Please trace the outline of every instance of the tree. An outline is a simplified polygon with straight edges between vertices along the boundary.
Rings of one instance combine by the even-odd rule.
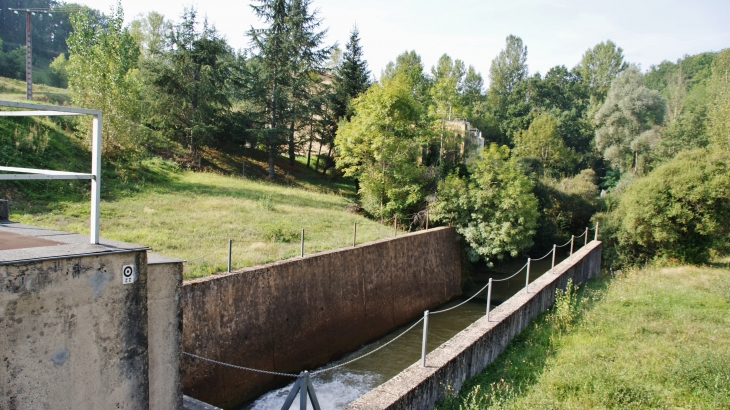
[[[489,74],[490,82],[488,97],[491,107],[497,112],[500,117],[506,116],[507,102],[508,97],[519,83],[527,78],[528,74],[527,57],[527,48],[519,37],[510,34],[506,39],[506,46],[491,63]]]
[[[71,23],[74,29],[68,39],[70,56],[67,64],[69,87],[73,105],[102,110],[103,114],[103,143],[102,148],[105,155],[115,155],[139,150],[141,139],[144,135],[144,129],[140,125],[140,83],[137,66],[140,53],[138,45],[127,29],[123,28],[123,11],[119,3],[104,25],[98,24],[87,11],[71,15]],[[82,122],[81,129],[91,141],[91,121]]]
[[[383,71],[380,81],[393,80],[397,78],[407,86],[412,96],[420,103],[426,106],[428,104],[430,81],[424,74],[424,67],[420,56],[414,51],[407,51],[396,57],[396,62],[389,62]]]
[[[461,94],[463,89],[463,82],[465,74],[465,64],[460,60],[453,60],[445,53],[439,60],[436,66],[431,69],[432,77],[431,81],[429,113],[433,121],[433,126],[439,138],[437,144],[432,150],[438,153],[435,163],[442,169],[453,167],[458,160],[458,156],[448,154],[458,152],[459,145],[462,141],[459,131],[447,126],[447,122],[455,119],[464,117]],[[445,159],[449,164],[444,164]]]
[[[515,137],[515,144],[514,155],[522,157],[535,157],[540,159],[546,168],[550,169],[556,172],[562,170],[570,170],[574,164],[574,153],[566,147],[558,132],[556,119],[549,115],[543,114],[533,120],[527,131],[518,132]]]
[[[138,15],[130,24],[130,32],[140,46],[141,54],[143,58],[149,58],[159,56],[165,51],[167,39],[173,28],[170,22],[166,20],[162,14],[154,11],[146,13],[148,15]]]
[[[268,24],[268,28],[260,29],[251,28],[248,33],[256,52],[255,58],[260,60],[262,68],[259,79],[267,85],[266,102],[267,111],[269,116],[268,129],[264,130],[264,140],[269,152],[269,178],[274,179],[274,161],[281,145],[288,143],[289,159],[293,166],[295,149],[294,134],[296,122],[312,116],[307,108],[312,106],[310,93],[318,87],[323,64],[330,54],[332,47],[321,47],[327,30],[318,31],[322,21],[315,14],[309,12],[310,0],[259,0],[257,5],[251,6],[258,17]]]
[[[174,27],[168,38],[170,46],[164,53],[164,58],[154,61],[150,61],[146,69],[155,93],[151,105],[155,108],[148,116],[149,123],[167,137],[186,145],[192,157],[196,157],[198,147],[222,137],[225,126],[225,118],[231,106],[226,87],[231,57],[231,51],[225,40],[219,37],[214,27],[210,27],[205,23],[201,32],[196,29],[196,9],[186,9],[182,17],[182,21]]]
[[[594,107],[600,107],[606,97],[612,82],[621,72],[629,67],[627,63],[623,61],[623,50],[610,40],[598,44],[584,53],[580,64],[577,70],[588,87],[590,91],[591,103]]]
[[[431,213],[434,220],[453,224],[459,234],[463,236],[469,246],[468,255],[473,262],[483,257],[490,264],[495,259],[501,259],[507,256],[516,256],[523,250],[532,245],[538,216],[536,199],[532,192],[532,184],[522,171],[516,159],[510,156],[509,147],[491,144],[489,148],[484,149],[477,160],[471,163],[470,174],[465,178],[453,173],[440,183],[437,192],[438,201],[434,204]]]
[[[650,89],[643,85],[642,74],[636,66],[631,66],[620,74],[611,84],[606,100],[595,116],[596,130],[596,146],[606,159],[623,172],[632,169],[634,174],[641,174],[645,172],[650,158],[651,151],[661,138],[657,126],[662,123],[665,111],[665,103],[658,92]]]
[[[349,121],[340,123],[335,140],[337,152],[337,165],[346,175],[357,178],[361,183],[360,193],[364,209],[373,216],[384,218],[395,216],[402,218],[414,211],[424,198],[425,168],[419,161],[421,149],[428,141],[428,134],[424,133],[424,108],[412,95],[409,79],[404,71],[393,79],[386,79],[372,86],[353,102],[354,114]]]
[[[367,67],[367,63],[363,58],[363,51],[361,46],[358,28],[355,26],[352,30],[347,44],[345,50],[342,54],[342,59],[341,63],[337,65],[334,71],[334,86],[335,98],[337,99],[335,111],[338,118],[345,118],[349,120],[353,114],[351,106],[352,100],[356,98],[364,92],[370,85],[370,72]]]
[[[710,94],[710,101],[708,113],[708,132],[711,142],[716,146],[726,151],[730,151],[730,49],[725,49],[719,53],[712,65],[712,76],[710,80],[709,90]]]
[[[727,222],[730,217],[730,157],[726,151],[717,151],[710,153],[703,149],[696,150],[681,153],[671,161],[660,166],[645,177],[637,180],[627,187],[613,215],[614,223],[618,226],[617,235],[619,252],[625,260],[644,261],[657,257],[675,258],[684,263],[707,263],[712,250],[727,251],[730,231]]]
[[[328,29],[320,30],[322,21],[317,15],[317,11],[309,12],[311,0],[292,0],[289,21],[291,54],[290,68],[291,82],[289,116],[288,153],[290,167],[295,165],[295,154],[296,150],[295,131],[296,126],[305,127],[313,118],[312,108],[316,106],[315,99],[319,100],[314,94],[327,91],[323,86],[321,74],[324,70],[324,64],[331,54],[333,47],[321,47]]]
[[[279,147],[286,141],[286,124],[279,121],[282,112],[287,108],[288,104],[284,91],[286,86],[290,85],[290,71],[289,66],[292,52],[288,36],[288,5],[286,0],[259,0],[257,5],[250,5],[256,15],[269,26],[263,29],[250,29],[248,34],[254,47],[259,53],[255,56],[260,62],[259,79],[266,87],[266,94],[259,94],[265,101],[266,110],[269,118],[267,129],[263,130],[264,141],[268,149],[269,157],[269,178],[274,180],[275,174],[274,161],[277,155]]]

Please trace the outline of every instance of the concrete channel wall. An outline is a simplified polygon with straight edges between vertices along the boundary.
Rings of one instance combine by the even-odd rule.
[[[183,315],[183,351],[224,362],[259,369],[289,373],[316,368],[382,336],[422,314],[423,310],[436,306],[461,293],[461,274],[460,251],[453,228],[436,228],[342,249],[319,253],[185,282],[182,293]],[[182,359],[184,394],[220,407],[231,408],[291,379],[229,368],[186,356]]]
[[[601,261],[601,241],[592,241],[556,267],[553,273],[546,273],[529,285],[529,294],[524,289],[490,312],[490,322],[482,318],[427,355],[425,368],[419,361],[382,385],[349,404],[345,409],[349,410],[404,409],[428,409],[433,407],[436,402],[445,398],[447,386],[458,392],[466,379],[477,374],[495,359],[508,343],[528,325],[530,321],[553,305],[557,288],[564,289],[569,279],[578,284],[598,275]]]

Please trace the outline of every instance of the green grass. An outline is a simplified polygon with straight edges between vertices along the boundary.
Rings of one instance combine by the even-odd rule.
[[[190,260],[186,266],[186,277],[195,277],[226,270],[228,239],[233,239],[233,267],[240,268],[288,258],[299,255],[300,228],[305,228],[305,252],[309,253],[348,246],[352,244],[353,222],[357,222],[358,243],[393,235],[392,229],[347,210],[349,202],[347,197],[310,189],[305,185],[291,187],[259,180],[251,180],[212,173],[185,172],[169,173],[166,181],[150,183],[133,190],[118,192],[102,202],[100,231],[103,237],[146,245],[160,254]],[[40,204],[36,201],[19,201],[12,209],[11,219],[18,222],[67,231],[88,234],[89,224],[89,202],[80,200],[61,200]]]
[[[33,83],[33,101],[37,103],[42,103],[63,104],[68,105],[70,101],[69,93],[67,89],[53,87],[43,84]],[[4,100],[25,102],[26,85],[25,81],[21,80],[12,79],[4,77],[0,77],[0,100]]]
[[[725,263],[711,267],[644,268],[612,279],[605,276],[591,282],[573,298],[563,297],[550,312],[543,315],[512,342],[496,361],[466,383],[461,392],[438,406],[440,410],[493,408],[500,409],[602,409],[666,408],[712,409],[730,408],[730,270]]]

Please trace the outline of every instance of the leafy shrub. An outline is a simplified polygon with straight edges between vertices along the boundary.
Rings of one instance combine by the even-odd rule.
[[[299,238],[299,232],[289,223],[285,221],[278,221],[273,223],[262,225],[263,235],[266,239],[277,242],[289,243]]]
[[[444,221],[455,225],[457,232],[467,241],[469,258],[473,262],[483,257],[488,263],[495,258],[500,259],[508,255],[514,257],[521,251],[531,246],[538,216],[537,201],[532,192],[532,184],[524,174],[515,158],[509,156],[509,147],[493,145],[484,149],[477,160],[471,163],[470,175],[465,178],[453,173],[439,184],[437,194],[438,200],[434,205],[430,216],[436,221]]]
[[[711,251],[727,252],[729,231],[727,222],[730,218],[730,154],[724,151],[709,153],[703,148],[679,154],[675,159],[659,167],[645,177],[636,180],[626,188],[616,209],[603,217],[606,226],[602,236],[615,235],[613,239],[619,256],[631,264],[657,258],[675,259],[681,262],[702,263],[708,261]]]

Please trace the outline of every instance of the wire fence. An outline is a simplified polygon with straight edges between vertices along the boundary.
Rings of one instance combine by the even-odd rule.
[[[562,245],[556,245],[545,255],[540,258],[528,258],[527,263],[509,277],[498,279],[489,278],[489,282],[466,300],[454,306],[437,311],[430,312],[426,310],[423,317],[418,320],[402,332],[387,342],[368,352],[350,360],[311,372],[306,371],[299,374],[277,372],[236,365],[212,359],[188,352],[183,351],[183,354],[196,359],[235,369],[285,377],[298,378],[321,374],[353,363],[377,352],[399,339],[421,323],[423,323],[422,364],[426,366],[426,350],[428,330],[428,316],[444,313],[460,307],[469,302],[487,289],[487,301],[486,316],[488,321],[491,302],[491,288],[493,283],[506,281],[515,277],[527,268],[526,277],[525,292],[528,292],[530,267],[532,262],[539,261],[552,254],[553,258],[551,268],[549,272],[554,273],[556,249],[571,245],[569,259],[573,254],[573,247],[575,240],[586,236],[584,246],[587,245],[588,231],[594,231],[596,241],[598,237],[598,222],[594,228],[588,228],[579,236],[572,235],[570,240]]]

